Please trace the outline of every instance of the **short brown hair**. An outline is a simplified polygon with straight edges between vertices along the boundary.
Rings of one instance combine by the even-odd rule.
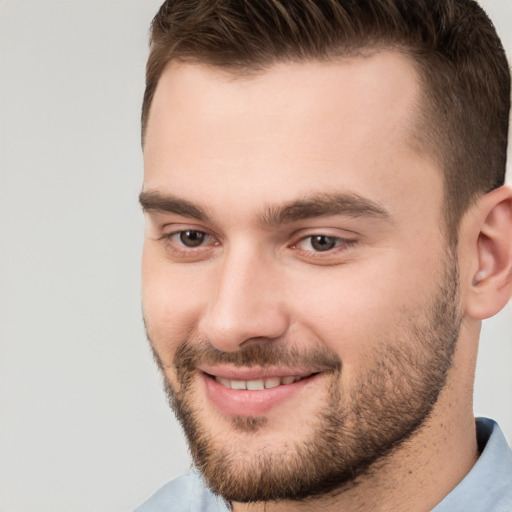
[[[422,81],[424,94],[416,139],[443,170],[445,183],[445,212],[449,234],[456,236],[459,220],[477,196],[503,185],[505,173],[510,102],[510,73],[505,53],[492,23],[479,5],[473,0],[166,0],[152,22],[150,47],[142,112],[142,135],[144,139],[151,104],[158,81],[167,63],[174,60],[202,63],[245,74],[262,70],[277,62],[333,59],[338,56],[351,56],[362,50],[377,49],[394,49],[412,57]]]

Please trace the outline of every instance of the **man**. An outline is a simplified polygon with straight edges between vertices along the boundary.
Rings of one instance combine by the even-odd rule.
[[[173,407],[185,431],[196,468],[164,487],[137,511],[429,511],[512,511],[512,455],[498,426],[490,420],[475,421],[472,410],[472,387],[481,321],[499,312],[510,298],[512,286],[512,191],[504,185],[511,80],[504,52],[492,24],[476,3],[469,0],[250,0],[166,1],[154,20],[143,110],[144,184],[140,199],[147,220],[143,262],[143,307],[148,336]]]

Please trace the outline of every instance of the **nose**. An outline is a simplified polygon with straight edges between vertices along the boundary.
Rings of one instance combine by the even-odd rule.
[[[228,352],[239,350],[242,345],[250,341],[264,343],[284,335],[288,327],[288,319],[283,291],[278,284],[279,278],[279,270],[271,261],[255,251],[246,250],[226,255],[218,265],[211,294],[199,325],[199,332],[217,349]]]

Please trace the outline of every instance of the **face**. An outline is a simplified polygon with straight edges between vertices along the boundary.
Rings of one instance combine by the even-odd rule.
[[[172,64],[164,72],[154,97],[145,143],[145,179],[141,199],[147,220],[143,259],[143,305],[148,337],[165,378],[170,399],[188,437],[195,462],[215,491],[233,501],[303,499],[338,489],[377,470],[436,413],[436,402],[448,375],[458,327],[456,261],[442,234],[442,176],[433,163],[409,143],[420,94],[414,67],[404,57],[386,52],[328,63],[282,64],[250,77],[234,77],[200,65]]]

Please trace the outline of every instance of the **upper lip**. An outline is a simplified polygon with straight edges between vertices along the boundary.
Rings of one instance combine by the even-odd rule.
[[[199,366],[198,370],[211,376],[225,379],[241,381],[262,380],[272,378],[282,378],[291,376],[304,378],[318,372],[313,369],[297,368],[271,367],[245,367],[223,366]]]

